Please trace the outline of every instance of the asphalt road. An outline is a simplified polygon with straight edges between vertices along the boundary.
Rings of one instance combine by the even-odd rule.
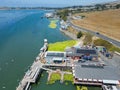
[[[89,30],[79,27],[75,25],[70,22],[69,21],[69,25],[73,27],[74,28],[79,31],[88,32],[94,35],[96,35],[96,36],[101,38],[111,43],[111,44],[115,44],[113,45],[120,47],[120,42],[110,38],[99,33]]]

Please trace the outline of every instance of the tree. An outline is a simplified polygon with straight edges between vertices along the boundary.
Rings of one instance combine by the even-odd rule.
[[[79,31],[77,35],[77,38],[81,38],[82,36],[83,35],[81,31]]]
[[[65,9],[63,10],[61,10],[57,12],[57,14],[62,20],[66,21],[67,19],[67,15],[68,17],[69,10]]]
[[[119,9],[120,8],[120,4],[118,4],[117,6],[116,4],[116,9]]]

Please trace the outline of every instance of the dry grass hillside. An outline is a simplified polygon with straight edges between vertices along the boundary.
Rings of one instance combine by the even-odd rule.
[[[83,27],[87,29],[102,33],[103,34],[119,41],[120,41],[120,9],[115,9],[117,10],[112,10],[104,11],[94,12],[84,13],[76,14],[75,16],[81,15],[85,15],[85,18],[76,20],[72,20],[73,23],[81,27]]]

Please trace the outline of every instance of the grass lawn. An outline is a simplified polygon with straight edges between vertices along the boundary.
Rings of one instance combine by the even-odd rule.
[[[74,40],[67,40],[69,41],[58,42],[54,43],[50,43],[49,46],[48,51],[64,51],[66,47],[70,47],[75,45],[77,42]]]
[[[73,75],[71,74],[64,74],[64,81],[73,81]]]
[[[81,86],[76,86],[77,90],[87,90],[89,89],[85,86],[79,87]]]
[[[51,84],[56,83],[54,82],[61,79],[61,75],[58,73],[52,73],[49,81],[48,80],[48,84]]]

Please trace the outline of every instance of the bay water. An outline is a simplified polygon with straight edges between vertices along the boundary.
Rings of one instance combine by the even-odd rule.
[[[49,11],[39,10],[1,10],[0,13],[0,90],[15,90],[18,85],[20,80],[21,80],[25,73],[33,62],[38,54],[40,49],[43,45],[43,41],[45,38],[49,40],[48,41],[49,43],[53,43],[59,41],[69,40],[70,38],[66,36],[59,31],[59,21],[56,28],[53,28],[55,29],[49,27],[50,21],[46,18],[44,16],[45,13]]]

